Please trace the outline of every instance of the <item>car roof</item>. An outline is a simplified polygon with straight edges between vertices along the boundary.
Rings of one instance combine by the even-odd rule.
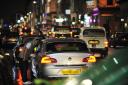
[[[42,41],[49,42],[80,42],[84,43],[86,42],[82,40],[77,38],[47,38],[49,39],[45,39]]]
[[[84,27],[81,29],[85,28],[83,29],[101,29],[105,30],[105,28],[101,26],[92,26],[90,27]]]

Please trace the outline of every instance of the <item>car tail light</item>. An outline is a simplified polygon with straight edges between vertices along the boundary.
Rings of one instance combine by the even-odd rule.
[[[90,56],[85,58],[84,57],[82,61],[85,62],[91,63],[95,63],[96,61],[96,57],[92,55]]]
[[[107,47],[108,47],[108,41],[106,41],[108,40],[104,41],[104,46]]]
[[[57,60],[54,58],[49,57],[51,56],[43,56],[41,60],[41,63],[44,64],[57,63]]]

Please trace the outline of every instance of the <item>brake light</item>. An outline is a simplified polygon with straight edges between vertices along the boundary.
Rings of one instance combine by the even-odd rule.
[[[104,42],[105,47],[108,47],[108,41],[107,40],[105,41]]]
[[[57,63],[57,60],[54,58],[49,57],[51,56],[43,56],[41,60],[41,63],[44,64]]]
[[[88,57],[87,57],[82,60],[82,62],[95,63],[96,61],[96,57],[92,55]]]

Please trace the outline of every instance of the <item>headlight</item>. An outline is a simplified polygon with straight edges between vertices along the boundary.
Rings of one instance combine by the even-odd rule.
[[[5,53],[6,57],[7,56],[11,55],[9,53]]]
[[[0,59],[3,59],[5,57],[2,55],[0,55]]]

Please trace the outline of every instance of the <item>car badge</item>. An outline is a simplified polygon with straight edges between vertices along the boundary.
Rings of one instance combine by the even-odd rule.
[[[70,57],[67,59],[70,61],[73,59]]]

